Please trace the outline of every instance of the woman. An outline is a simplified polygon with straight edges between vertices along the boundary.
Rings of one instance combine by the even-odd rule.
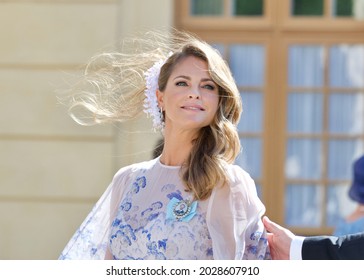
[[[240,142],[236,127],[242,111],[240,95],[230,71],[223,59],[210,45],[186,33],[176,32],[165,46],[158,38],[159,49],[141,52],[135,59],[121,55],[121,63],[111,62],[119,69],[118,76],[123,78],[122,82],[132,79],[133,88],[122,92],[129,95],[112,99],[119,107],[110,110],[110,101],[103,103],[104,109],[100,107],[100,100],[91,100],[92,94],[75,104],[90,108],[97,122],[110,119],[124,120],[127,113],[140,111],[141,105],[153,119],[154,128],[163,130],[164,146],[161,155],[153,160],[124,167],[118,171],[109,187],[61,254],[61,259],[253,259],[270,259],[266,235],[261,219],[265,209],[257,195],[254,182],[246,172],[233,163],[240,150]]]

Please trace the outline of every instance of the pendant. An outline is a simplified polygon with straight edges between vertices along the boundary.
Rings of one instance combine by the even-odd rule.
[[[176,202],[173,207],[173,213],[176,219],[178,220],[182,219],[188,215],[191,211],[191,203],[188,201],[190,200],[181,200],[177,202]]]
[[[191,220],[196,214],[197,206],[197,201],[192,202],[188,199],[178,199],[174,197],[170,200],[170,201],[167,206],[166,217],[167,220],[171,220],[187,222]]]

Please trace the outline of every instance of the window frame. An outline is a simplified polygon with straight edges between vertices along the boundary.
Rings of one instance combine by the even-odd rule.
[[[292,181],[285,178],[286,145],[288,137],[288,133],[286,129],[286,107],[289,90],[288,81],[288,49],[291,44],[318,44],[326,47],[332,44],[364,44],[364,20],[356,20],[352,18],[341,18],[331,17],[331,0],[324,0],[324,17],[316,18],[300,16],[294,17],[290,15],[290,0],[264,0],[264,15],[260,17],[231,17],[226,14],[222,16],[189,16],[189,1],[175,0],[175,27],[191,32],[211,43],[232,44],[262,44],[265,48],[266,53],[265,78],[265,83],[262,89],[263,97],[263,129],[261,133],[262,145],[262,165],[261,178],[255,182],[261,186],[263,204],[264,202],[268,214],[272,219],[285,226],[285,187]],[[294,233],[305,235],[330,234],[333,228],[322,226],[317,228],[295,227],[289,227]],[[326,133],[316,137],[323,137],[325,144],[323,155],[327,158],[328,140],[330,136]],[[326,213],[326,204],[324,200],[321,205],[321,209]],[[321,180],[327,186],[331,185],[325,177]],[[327,96],[329,88],[325,87],[323,93]],[[349,179],[339,183],[350,184]],[[358,137],[364,141],[364,134]],[[327,112],[327,99],[325,106]],[[225,4],[230,0],[224,0]],[[329,117],[325,113],[324,118]],[[323,120],[327,124],[328,120]]]
[[[231,16],[229,13],[231,0],[225,0],[223,5],[224,9],[222,16],[208,16],[204,15],[200,16],[196,16],[190,15],[189,11],[191,10],[190,4],[190,0],[182,1],[175,0],[175,26],[182,26],[186,29],[215,30],[224,30],[228,29],[233,30],[240,30],[243,25],[245,29],[250,30],[263,29],[268,30],[272,27],[273,21],[272,9],[270,8],[273,4],[274,1],[268,0],[263,0],[264,7],[262,16],[251,16],[247,17],[241,16]]]

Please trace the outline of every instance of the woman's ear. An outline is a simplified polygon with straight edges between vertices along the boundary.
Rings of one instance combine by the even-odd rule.
[[[158,89],[156,92],[156,94],[158,105],[161,108],[165,107],[164,106],[164,100],[163,96],[164,98],[164,93],[162,92]]]

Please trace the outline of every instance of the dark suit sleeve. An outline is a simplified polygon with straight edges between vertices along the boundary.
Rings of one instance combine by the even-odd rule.
[[[302,248],[302,260],[307,260],[364,260],[364,232],[362,233],[348,235],[340,237],[328,236],[321,236],[305,237]]]

